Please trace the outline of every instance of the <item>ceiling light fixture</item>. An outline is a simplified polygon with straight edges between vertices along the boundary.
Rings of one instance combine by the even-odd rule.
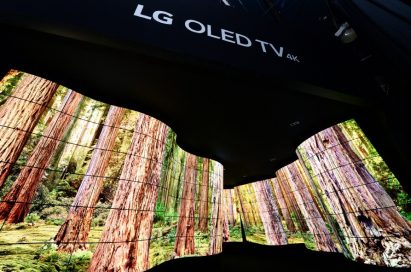
[[[300,121],[296,121],[291,123],[290,122],[289,126],[292,127],[299,125],[300,125]]]
[[[354,29],[346,22],[344,23],[343,23],[335,33],[334,35],[339,38],[342,43],[347,44],[352,42],[356,40],[357,39],[357,35]]]

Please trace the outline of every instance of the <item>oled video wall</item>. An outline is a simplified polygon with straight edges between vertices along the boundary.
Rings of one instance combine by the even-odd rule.
[[[72,90],[42,78],[12,69],[0,82],[0,271],[98,271],[117,270],[144,271],[165,261],[186,256],[203,256],[222,252],[222,242],[241,242],[244,237],[247,241],[268,245],[281,245],[304,243],[311,250],[341,253],[353,260],[369,264],[397,267],[411,267],[411,199],[355,121],[349,120],[324,130],[304,141],[296,150],[298,160],[277,170],[275,178],[251,183],[223,190],[223,167],[220,163],[185,152],[176,143],[176,134],[163,123],[145,114],[96,101]]]
[[[353,260],[368,264],[396,267],[411,267],[411,198],[403,189],[399,182],[354,120],[348,120],[320,132],[303,142],[297,149],[298,160],[278,170],[274,179],[255,182],[236,187],[236,201],[248,241],[270,245],[283,245],[293,243],[305,243],[306,247],[313,250],[342,253]]]
[[[165,261],[185,256],[201,256],[219,253],[222,249],[224,222],[223,168],[220,163],[185,152],[176,143],[176,134],[163,123],[145,114],[99,102],[58,84],[36,76],[13,70],[4,77],[0,84],[0,271],[143,271]]]

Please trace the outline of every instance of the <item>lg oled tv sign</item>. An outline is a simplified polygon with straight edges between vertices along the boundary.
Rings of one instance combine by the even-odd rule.
[[[62,36],[94,42],[111,41],[118,45],[159,56],[164,52],[185,60],[192,60],[218,67],[231,68],[255,74],[263,74],[282,79],[306,81],[316,83],[332,77],[341,78],[333,69],[347,60],[341,52],[341,45],[333,39],[333,31],[324,19],[329,15],[324,3],[311,3],[307,5],[294,4],[300,1],[283,1],[284,5],[277,9],[277,15],[273,15],[272,9],[256,11],[258,1],[241,1],[241,5],[225,6],[221,0],[172,0],[111,0],[89,1],[16,0],[0,2],[0,22],[19,24],[26,23],[29,28]]]
[[[212,25],[195,19],[184,19],[184,25],[185,29],[190,32],[196,34],[201,35],[205,38],[213,39],[239,46],[248,48],[256,46],[261,52],[266,54],[270,57],[271,56],[279,58],[286,58],[295,62],[300,62],[298,56],[293,53],[285,53],[284,47],[274,44],[270,41],[257,38],[250,38],[249,36],[226,29],[220,27],[216,25]],[[134,13],[134,15],[139,19],[148,20],[157,23],[170,26],[173,26],[175,15],[167,11],[161,10],[154,10],[151,12],[144,12],[144,5],[138,3]]]

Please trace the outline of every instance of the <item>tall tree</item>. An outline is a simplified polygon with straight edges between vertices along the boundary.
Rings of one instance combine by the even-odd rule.
[[[282,176],[286,174],[280,169],[280,170],[276,172],[277,177],[277,181],[278,181],[285,201],[287,205],[290,215],[294,215],[298,226],[300,230],[300,231],[305,232],[309,230],[307,225],[295,198],[293,193],[294,193],[286,181],[287,181],[287,178]]]
[[[223,241],[229,241],[230,237],[229,228],[228,216],[226,198],[223,192],[226,190],[223,190],[221,199],[222,203],[220,209],[222,210],[222,214],[223,218],[222,217],[223,222],[222,225],[223,223],[222,229],[223,227]]]
[[[73,112],[74,117],[71,122],[68,126],[62,138],[62,142],[59,143],[56,149],[55,155],[53,157],[50,162],[49,167],[50,169],[57,170],[55,171],[51,171],[48,176],[47,178],[47,182],[44,182],[49,186],[53,186],[57,174],[62,174],[57,169],[64,153],[65,148],[73,132],[73,130],[77,121],[78,121],[78,117],[83,107],[85,99],[84,95],[82,99],[79,104],[79,105],[74,113]]]
[[[292,233],[296,232],[296,226],[295,226],[290,214],[289,209],[286,202],[281,189],[280,183],[278,180],[278,178],[274,178],[272,181],[274,192],[276,198],[283,217],[286,223],[287,229],[288,231]]]
[[[370,174],[361,157],[353,149],[352,144],[343,132],[340,126],[336,125],[317,134],[306,141],[298,149],[305,153],[303,157],[307,158],[305,162],[312,170],[325,201],[328,205],[329,213],[333,215],[352,255],[356,260],[368,263],[391,266],[401,266],[406,267],[411,265],[411,252],[410,248],[411,232],[411,226],[398,212],[393,201],[374,177]]]
[[[44,174],[45,170],[56,151],[58,145],[72,119],[73,115],[83,96],[69,89],[64,99],[59,110],[55,114],[44,132],[44,134],[34,149],[27,162],[27,166],[22,169],[20,173],[9,192],[4,196],[3,201],[0,205],[0,220],[7,220],[8,223],[15,223],[22,222],[27,214],[34,198],[38,187]]]
[[[209,201],[208,197],[209,179],[209,159],[205,158],[203,160],[203,168],[202,177],[200,185],[199,214],[199,220],[198,227],[200,231],[204,233],[208,231],[208,213],[209,215],[208,208],[209,210],[208,205]]]
[[[179,220],[178,220],[174,250],[176,256],[178,256],[194,254],[195,249],[194,238],[194,232],[195,222],[194,218],[195,214],[195,186],[197,169],[196,166],[196,156],[188,153],[186,160],[185,172],[183,190],[179,212]]]
[[[72,252],[78,249],[82,250],[87,249],[87,242],[92,220],[93,213],[104,185],[104,175],[109,164],[110,159],[115,143],[121,122],[124,116],[125,110],[126,109],[114,106],[111,106],[106,119],[102,130],[98,138],[97,144],[93,151],[90,163],[86,173],[78,190],[75,198],[66,220],[57,233],[55,239],[59,251]],[[76,243],[71,242],[76,240]]]
[[[184,169],[186,154],[183,150],[179,149],[180,152],[178,154],[179,162],[177,162],[178,165],[176,173],[178,173],[178,178],[177,176],[175,177],[177,182],[174,182],[174,185],[171,192],[174,196],[169,198],[172,199],[174,203],[173,207],[174,211],[177,211],[180,204],[179,197],[181,189],[183,183],[184,175],[185,172]]]
[[[306,222],[309,229],[314,238],[314,240],[318,250],[330,252],[336,252],[336,248],[329,231],[320,212],[317,207],[315,202],[311,195],[307,186],[308,178],[305,173],[300,162],[297,161],[283,168],[286,173],[283,177],[287,177],[287,182],[293,192],[297,202]]]
[[[227,209],[227,213],[228,221],[230,226],[234,226],[235,224],[235,219],[234,210],[235,212],[233,197],[234,190],[232,189],[225,189],[224,192],[226,201],[225,202]]]
[[[252,183],[256,196],[259,211],[265,231],[266,239],[268,245],[283,245],[287,244],[287,239],[285,231],[284,231],[279,213],[273,197],[274,196],[270,185],[269,180],[260,181]]]
[[[217,162],[214,167],[215,171],[212,176],[213,181],[212,196],[212,215],[211,217],[212,221],[210,234],[209,247],[209,255],[220,253],[222,251],[223,235],[223,222],[224,218],[223,209],[223,176],[223,166]]]
[[[149,248],[153,223],[155,206],[158,194],[158,189],[160,182],[161,168],[167,132],[167,126],[159,121],[141,113],[138,117],[132,140],[130,151],[125,160],[115,197],[101,237],[93,255],[88,271],[92,272],[99,271],[143,271],[149,269]]]
[[[240,190],[240,186],[236,186],[234,190],[235,190],[237,198],[239,202],[240,206],[240,211],[242,215],[243,223],[246,228],[250,226],[249,214],[248,213],[245,208],[245,204],[243,201],[244,196],[243,196],[241,191]]]
[[[248,200],[246,205],[247,209],[247,212],[250,216],[250,214],[252,215],[248,218],[252,220],[251,224],[257,226],[255,225],[259,225],[261,217],[256,215],[257,211],[258,210],[254,192],[251,184],[245,184],[247,185],[243,185],[243,186],[246,191],[245,193],[247,197],[247,201]]]
[[[0,188],[2,188],[9,173],[24,147],[29,137],[56,91],[59,85],[45,79],[28,74],[24,74],[14,90],[11,97],[8,98],[5,103],[0,106]]]

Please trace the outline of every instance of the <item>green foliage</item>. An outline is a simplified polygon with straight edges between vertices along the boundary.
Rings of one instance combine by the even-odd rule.
[[[242,241],[242,234],[241,227],[240,225],[236,225],[234,226],[229,228],[229,231],[230,237],[229,241]]]
[[[41,185],[36,197],[34,201],[35,204],[31,207],[31,213],[36,213],[39,215],[40,219],[44,220],[46,224],[53,225],[61,225],[65,220],[68,214],[69,208],[73,201],[73,198],[58,198],[58,193],[55,189],[49,193],[38,193],[42,191],[48,192],[48,189],[43,185]]]
[[[168,243],[173,244],[174,244],[176,236],[176,228],[172,228],[174,229],[171,229],[169,233],[168,233],[166,237],[167,237],[167,239]]]
[[[26,223],[14,224],[8,224],[4,225],[0,239],[0,257],[0,271],[50,271],[54,272],[61,271],[86,271],[91,259],[93,247],[91,246],[89,251],[81,251],[74,253],[70,258],[70,254],[62,253],[56,251],[56,246],[51,242],[58,230],[59,226],[45,224],[40,220],[34,226],[30,226]],[[92,227],[89,237],[90,241],[97,242],[101,234],[103,228],[98,228]],[[16,242],[39,242],[41,240],[44,244],[40,243],[24,244],[16,244]]]
[[[24,221],[27,223],[31,223],[32,224],[38,222],[40,220],[40,216],[36,213],[29,213],[26,217]]]
[[[306,233],[299,234],[303,237],[304,241],[305,247],[311,250],[317,250],[316,244],[315,243],[313,234],[312,234],[308,232]]]
[[[79,251],[72,254],[62,253],[56,251],[56,246],[53,244],[46,244],[39,250],[38,250],[34,256],[35,259],[37,259],[43,263],[44,271],[68,271],[86,271],[91,259],[92,255],[92,251]]]
[[[103,227],[105,224],[110,211],[110,209],[95,209],[94,212],[94,217],[92,221],[92,226],[95,227]]]
[[[7,79],[0,84],[0,106],[6,101],[8,97],[16,86],[21,78],[23,74],[22,72],[15,72],[17,73],[13,73],[6,75],[6,77]]]
[[[156,204],[154,218],[154,223],[160,222],[164,222],[165,220],[165,205],[162,203],[161,202],[157,202]]]
[[[287,234],[287,238],[288,244],[299,244],[304,243],[304,239],[300,232],[296,232],[294,233],[289,233]]]

